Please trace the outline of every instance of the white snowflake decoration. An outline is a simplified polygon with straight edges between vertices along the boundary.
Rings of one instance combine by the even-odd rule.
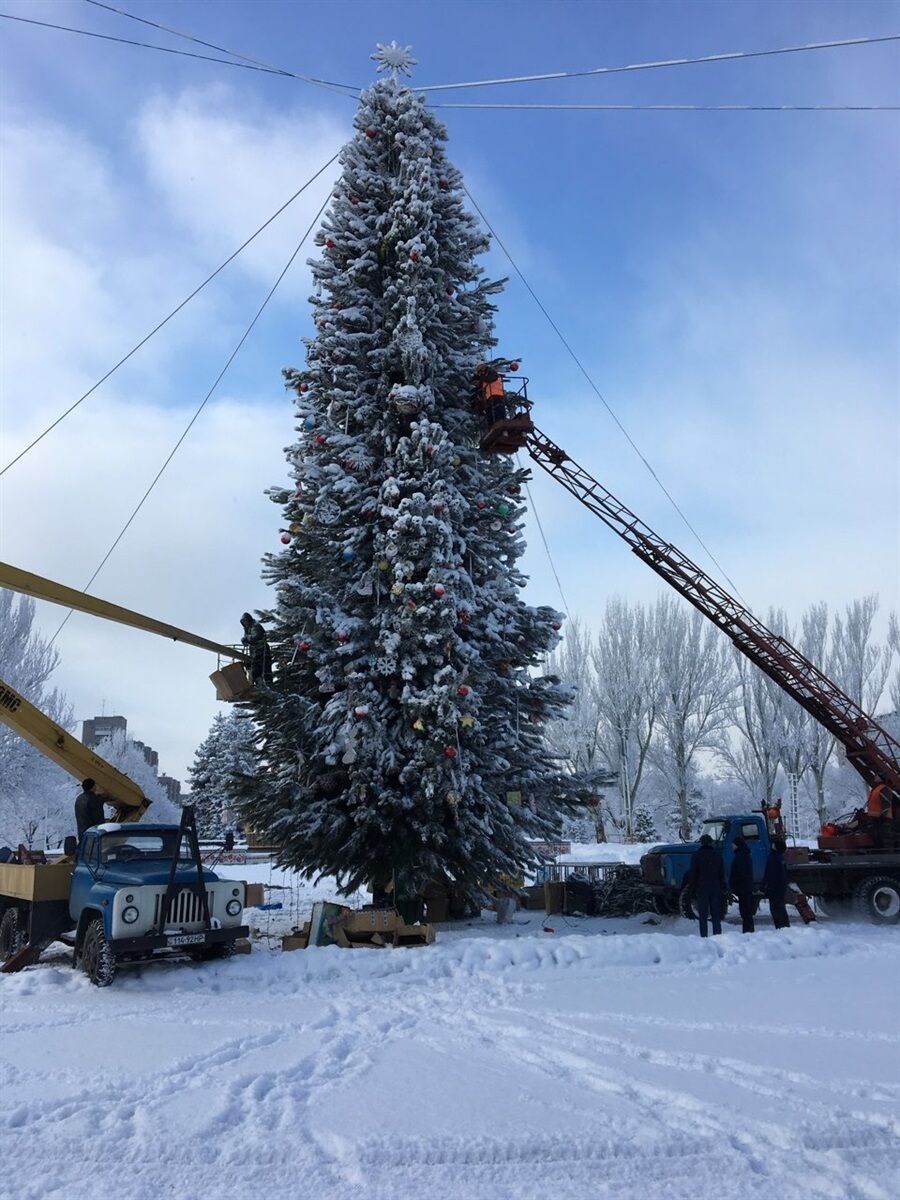
[[[407,76],[411,76],[411,67],[417,64],[417,60],[413,56],[411,52],[411,46],[401,47],[394,41],[387,45],[377,44],[376,52],[369,57],[378,64],[377,72],[390,71],[395,77],[401,72]]]

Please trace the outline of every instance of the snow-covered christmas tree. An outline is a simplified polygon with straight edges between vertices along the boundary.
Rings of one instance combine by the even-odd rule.
[[[393,44],[373,56],[388,73],[361,95],[354,134],[342,153],[342,172],[320,233],[321,257],[313,261],[315,337],[307,342],[307,369],[284,372],[296,396],[298,440],[287,450],[293,484],[270,493],[283,510],[282,553],[267,557],[264,574],[277,590],[269,627],[276,660],[275,686],[259,689],[253,706],[263,737],[264,781],[244,810],[253,830],[281,846],[281,861],[308,872],[334,874],[347,891],[369,881],[396,882],[398,896],[428,878],[449,875],[470,894],[502,875],[515,876],[533,859],[525,838],[555,836],[567,785],[543,739],[543,724],[566,708],[566,694],[537,668],[558,639],[561,616],[550,607],[530,608],[518,598],[525,581],[516,564],[523,551],[521,487],[526,474],[506,457],[479,452],[480,419],[473,403],[473,371],[494,345],[492,299],[502,284],[486,280],[476,260],[489,244],[464,204],[462,177],[445,156],[445,129],[399,77],[416,60]]]
[[[193,763],[188,771],[191,790],[191,799],[199,832],[204,836],[215,837],[222,835],[228,823],[227,812],[237,804],[237,799],[256,776],[258,768],[256,756],[256,732],[253,720],[244,712],[238,711],[227,715],[217,714],[207,736],[197,749]]]

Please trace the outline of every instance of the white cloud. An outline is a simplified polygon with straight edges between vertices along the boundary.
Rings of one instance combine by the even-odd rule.
[[[145,107],[139,122],[139,147],[148,176],[173,221],[203,247],[211,251],[238,244],[331,158],[352,132],[350,105],[346,124],[308,108],[278,114],[260,104],[248,104],[246,98],[221,85],[182,93],[175,98],[159,96]],[[278,222],[241,255],[238,268],[271,283],[288,257],[288,247],[297,241],[328,194],[340,168],[337,164],[327,170]],[[308,272],[297,270],[286,284],[305,299],[308,289]]]
[[[16,112],[5,126],[3,206],[3,462],[90,385],[335,151],[343,130],[312,111],[283,118],[243,110],[224,88],[152,102],[139,118],[131,167],[67,127]],[[162,463],[260,300],[322,197],[323,182],[255,253],[216,283],[0,481],[0,554],[5,560],[76,587],[82,587]],[[272,316],[290,303],[299,334],[305,310],[281,291],[237,364],[262,356],[265,374],[235,393],[227,376],[91,591],[225,643],[238,640],[240,612],[267,603],[267,591],[259,577],[260,556],[278,545],[279,514],[263,490],[286,477],[283,448],[293,438],[291,409],[278,374],[285,356],[299,361],[301,351],[272,340]],[[123,712],[134,735],[159,749],[162,768],[182,777],[217,708],[208,674],[216,667],[214,656],[75,614],[60,639],[62,663],[58,678],[82,719],[101,710]],[[47,633],[57,628],[63,611],[42,603],[38,617]],[[294,288],[307,289],[304,270]]]

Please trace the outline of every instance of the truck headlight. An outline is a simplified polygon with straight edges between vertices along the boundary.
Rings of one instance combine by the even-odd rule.
[[[128,924],[133,924],[139,919],[139,910],[133,906],[128,906],[122,910],[122,920]]]
[[[225,907],[228,915],[235,916],[241,912],[243,907],[241,901],[237,899],[232,899],[227,902]]]

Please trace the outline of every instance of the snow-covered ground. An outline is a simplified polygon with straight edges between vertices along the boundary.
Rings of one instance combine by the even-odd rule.
[[[692,924],[673,918],[578,919],[521,912],[512,926],[498,926],[492,918],[441,928],[436,943],[425,949],[348,951],[332,948],[284,953],[268,948],[277,930],[329,888],[294,884],[285,874],[257,865],[227,871],[264,882],[287,906],[279,912],[252,914],[259,933],[252,955],[217,964],[144,966],[121,972],[112,989],[96,990],[59,954],[16,976],[0,976],[0,1131],[2,1200],[155,1200],[159,1197],[286,1200],[545,1200],[610,1197],[649,1200],[885,1200],[900,1193],[900,929],[825,922],[776,933],[764,913],[757,934],[745,938],[732,923],[721,938],[701,942]]]

